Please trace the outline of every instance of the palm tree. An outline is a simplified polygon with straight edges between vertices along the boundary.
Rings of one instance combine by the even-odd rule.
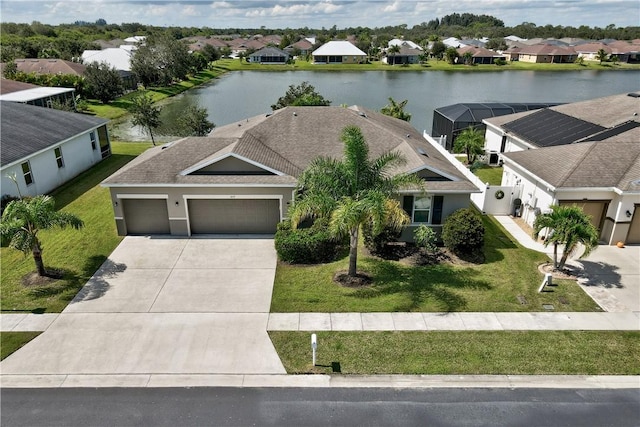
[[[458,135],[454,143],[454,153],[466,153],[468,164],[472,164],[475,160],[476,156],[484,153],[484,135],[475,128],[471,127],[466,129]]]
[[[608,55],[606,51],[602,48],[598,50],[596,54],[596,58],[599,60],[599,64],[603,64],[601,63],[606,60]]]
[[[411,118],[411,114],[404,111],[404,108],[409,100],[405,100],[398,103],[392,97],[388,97],[390,103],[381,109],[380,112],[385,115],[393,117],[409,122]]]
[[[368,159],[369,149],[360,129],[354,126],[348,126],[342,130],[341,140],[345,143],[344,159],[340,160],[324,157],[316,158],[300,177],[293,205],[289,213],[294,229],[301,222],[308,218],[330,217],[330,232],[337,237],[342,237],[348,234],[350,238],[349,269],[348,274],[353,277],[357,275],[357,252],[360,226],[367,222],[371,222],[373,234],[379,234],[386,226],[397,230],[410,221],[399,202],[391,197],[401,188],[415,187],[422,188],[422,181],[415,174],[389,174],[392,168],[402,165],[405,161],[401,154],[394,152],[387,152],[372,160]]]
[[[598,229],[592,224],[589,216],[578,206],[552,205],[550,212],[537,216],[533,225],[533,236],[536,240],[543,229],[548,229],[549,232],[544,241],[545,248],[552,242],[554,246],[554,270],[559,270],[563,269],[569,255],[574,252],[580,243],[585,248],[580,258],[586,256],[598,246]],[[560,244],[564,244],[564,249],[560,262],[558,262],[557,251]]]
[[[0,225],[0,234],[4,237],[11,238],[9,246],[22,251],[26,255],[31,252],[35,262],[38,274],[43,277],[47,275],[42,258],[43,249],[38,236],[38,231],[49,229],[57,226],[63,228],[70,226],[77,230],[83,226],[83,221],[71,213],[55,210],[55,199],[45,195],[40,195],[33,198],[14,200],[7,205],[2,215],[2,221]]]
[[[400,53],[401,50],[399,45],[392,45],[392,46],[388,48],[387,53],[388,51],[388,59],[390,56],[391,60],[391,65],[395,65],[395,55],[399,53]]]

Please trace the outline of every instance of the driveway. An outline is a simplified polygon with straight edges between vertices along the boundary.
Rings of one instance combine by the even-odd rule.
[[[601,245],[586,258],[571,261],[583,269],[582,276],[578,282],[587,293],[605,310],[611,312],[618,312],[631,311],[640,312],[640,245],[626,246],[622,248],[611,246]]]
[[[131,236],[125,238],[99,270],[45,332],[1,363],[2,374],[286,374],[266,331],[277,257],[272,239],[248,238],[182,238]]]

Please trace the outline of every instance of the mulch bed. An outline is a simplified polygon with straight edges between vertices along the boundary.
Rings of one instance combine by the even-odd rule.
[[[33,271],[23,276],[21,280],[22,285],[26,287],[33,287],[44,286],[49,285],[59,280],[63,277],[63,272],[59,270],[55,269],[47,269],[47,276],[40,276],[37,271]]]
[[[369,286],[373,283],[373,278],[368,273],[362,272],[357,272],[356,276],[349,276],[347,271],[338,271],[333,278],[334,281],[342,286],[352,288],[357,288]]]
[[[580,270],[567,265],[561,270],[553,270],[553,263],[543,263],[538,266],[539,271],[543,273],[551,273],[553,278],[572,280],[576,280],[580,274]]]

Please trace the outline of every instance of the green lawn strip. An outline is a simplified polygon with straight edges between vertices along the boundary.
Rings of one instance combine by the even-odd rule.
[[[640,332],[601,331],[443,331],[379,332],[317,332],[318,347],[316,367],[312,366],[310,342],[310,332],[296,332],[270,331],[269,335],[288,373],[293,374],[316,373],[330,373],[339,371],[345,374],[436,374],[446,375],[499,374],[526,375],[639,375],[640,371],[637,356],[640,352]]]
[[[271,312],[402,312],[414,311],[429,312],[454,311],[485,312],[495,311],[500,312],[544,311],[543,304],[552,304],[556,311],[597,311],[598,307],[589,296],[585,294],[575,281],[557,280],[557,285],[545,292],[537,292],[543,277],[537,266],[547,261],[546,255],[524,248],[513,242],[500,225],[491,216],[484,216],[483,221],[486,229],[485,250],[486,262],[482,264],[457,265],[443,264],[433,266],[413,267],[394,261],[385,261],[365,256],[361,251],[357,267],[373,275],[374,282],[371,286],[362,288],[348,288],[337,285],[333,280],[334,272],[347,269],[348,258],[333,263],[317,265],[291,265],[279,262],[277,266],[271,306]]]
[[[490,185],[501,185],[503,168],[501,167],[493,167],[486,165],[482,167],[475,170],[474,174],[480,178],[484,183],[488,183]]]
[[[0,332],[0,360],[4,359],[17,350],[39,335],[42,332]]]
[[[123,238],[117,236],[109,192],[107,188],[99,187],[100,182],[151,145],[144,143],[112,143],[113,155],[53,192],[58,207],[73,213],[81,218],[85,224],[82,230],[62,230],[58,229],[43,231],[38,233],[44,248],[43,257],[46,267],[64,271],[64,278],[46,286],[25,287],[22,283],[22,277],[35,269],[34,262],[30,255],[25,257],[22,252],[6,247],[0,248],[1,264],[1,288],[2,298],[0,307],[3,312],[60,312],[75,295]]]

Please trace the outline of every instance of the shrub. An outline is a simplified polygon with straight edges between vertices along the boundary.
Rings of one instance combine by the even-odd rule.
[[[435,231],[431,228],[423,224],[415,229],[414,234],[414,238],[415,244],[429,254],[435,254],[438,250],[437,241],[437,237]]]
[[[382,232],[376,235],[372,235],[372,227],[370,223],[365,223],[362,227],[363,240],[365,246],[371,253],[378,254],[383,253],[387,245],[391,242],[397,242],[402,232],[386,227],[384,228]]]
[[[443,227],[442,238],[445,246],[455,253],[469,255],[481,250],[484,244],[484,227],[481,219],[477,213],[469,208],[460,209],[451,214],[446,220]]]
[[[302,228],[292,229],[290,221],[284,221],[279,224],[275,237],[275,247],[280,259],[283,261],[296,264],[310,264],[328,262],[335,260],[344,250],[346,246],[346,241],[342,240],[339,241],[332,237],[328,230],[328,220],[318,219],[308,228]]]
[[[496,60],[495,58],[494,64],[498,66],[503,66],[507,64],[506,60],[501,58],[497,58]]]

